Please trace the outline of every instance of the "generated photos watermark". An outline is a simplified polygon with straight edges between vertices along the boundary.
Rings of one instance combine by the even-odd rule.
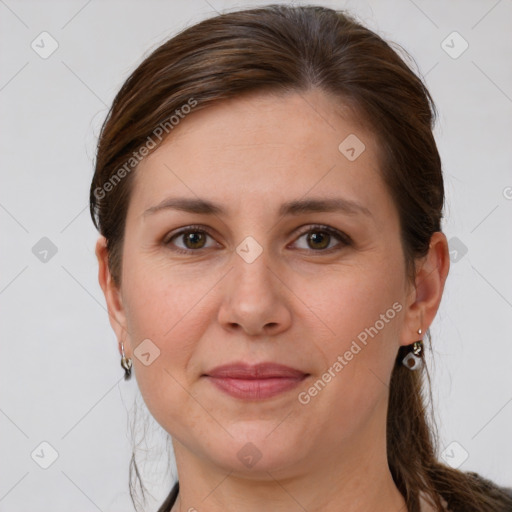
[[[101,186],[95,188],[94,195],[97,200],[101,200],[118,185],[121,180],[127,176],[150,152],[153,149],[176,127],[185,116],[189,114],[198,103],[194,98],[190,98],[187,103],[176,109],[174,114],[159,124],[147,138],[144,144],[141,145],[138,150],[133,152],[131,157]]]
[[[298,393],[298,400],[301,404],[306,405],[336,377],[363,348],[367,346],[368,341],[368,337],[374,338],[403,308],[401,303],[395,302],[392,307],[386,310],[372,326],[366,328],[357,335],[357,339],[353,340],[348,350],[338,356],[336,360],[320,377],[316,382],[305,391]]]

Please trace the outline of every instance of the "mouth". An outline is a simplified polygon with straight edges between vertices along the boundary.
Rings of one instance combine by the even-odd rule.
[[[309,374],[297,369],[279,364],[266,362],[254,365],[243,363],[235,363],[217,367],[203,375],[219,390],[235,398],[246,400],[261,400],[273,397],[291,390],[299,385]]]

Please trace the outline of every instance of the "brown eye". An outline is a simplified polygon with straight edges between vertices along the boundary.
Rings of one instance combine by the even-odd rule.
[[[324,249],[328,247],[330,241],[331,235],[325,232],[317,231],[315,232],[311,232],[307,234],[307,240],[309,245],[314,249]]]
[[[343,247],[351,245],[352,241],[348,235],[327,226],[320,226],[310,226],[308,230],[302,233],[297,240],[305,237],[306,243],[306,247],[298,247],[301,249],[319,252],[323,252],[327,253],[333,251],[342,249]]]
[[[186,247],[190,249],[199,249],[203,247],[205,243],[206,237],[204,232],[195,231],[193,232],[187,232],[181,235],[183,240]]]
[[[203,249],[207,249],[214,246],[214,245],[207,246],[208,238],[214,238],[206,231],[202,227],[188,226],[188,227],[165,238],[163,244],[178,253],[187,254],[194,252],[198,252]]]

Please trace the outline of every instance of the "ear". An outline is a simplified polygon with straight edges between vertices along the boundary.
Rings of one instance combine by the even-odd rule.
[[[119,346],[119,352],[121,353],[120,343],[124,343],[125,350],[127,357],[130,357],[127,350],[126,337],[127,339],[126,317],[122,301],[120,288],[115,284],[108,265],[108,252],[105,236],[100,236],[97,241],[95,251],[98,262],[98,280],[104,294],[107,306],[109,316],[109,320],[118,340]]]
[[[415,284],[410,293],[405,313],[405,318],[400,340],[400,345],[409,345],[418,340],[423,338],[426,331],[430,326],[434,319],[439,307],[450,265],[448,242],[445,235],[441,232],[435,232],[431,238],[429,252],[417,265]],[[417,333],[421,327],[422,335]]]

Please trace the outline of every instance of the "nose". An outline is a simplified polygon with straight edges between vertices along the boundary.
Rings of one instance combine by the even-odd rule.
[[[217,319],[224,329],[231,331],[242,331],[248,335],[254,336],[263,335],[275,335],[288,329],[291,324],[291,317],[290,291],[277,274],[271,267],[264,251],[257,259],[249,263],[237,254],[233,255],[233,263],[234,267],[228,274],[223,284],[223,297]]]

